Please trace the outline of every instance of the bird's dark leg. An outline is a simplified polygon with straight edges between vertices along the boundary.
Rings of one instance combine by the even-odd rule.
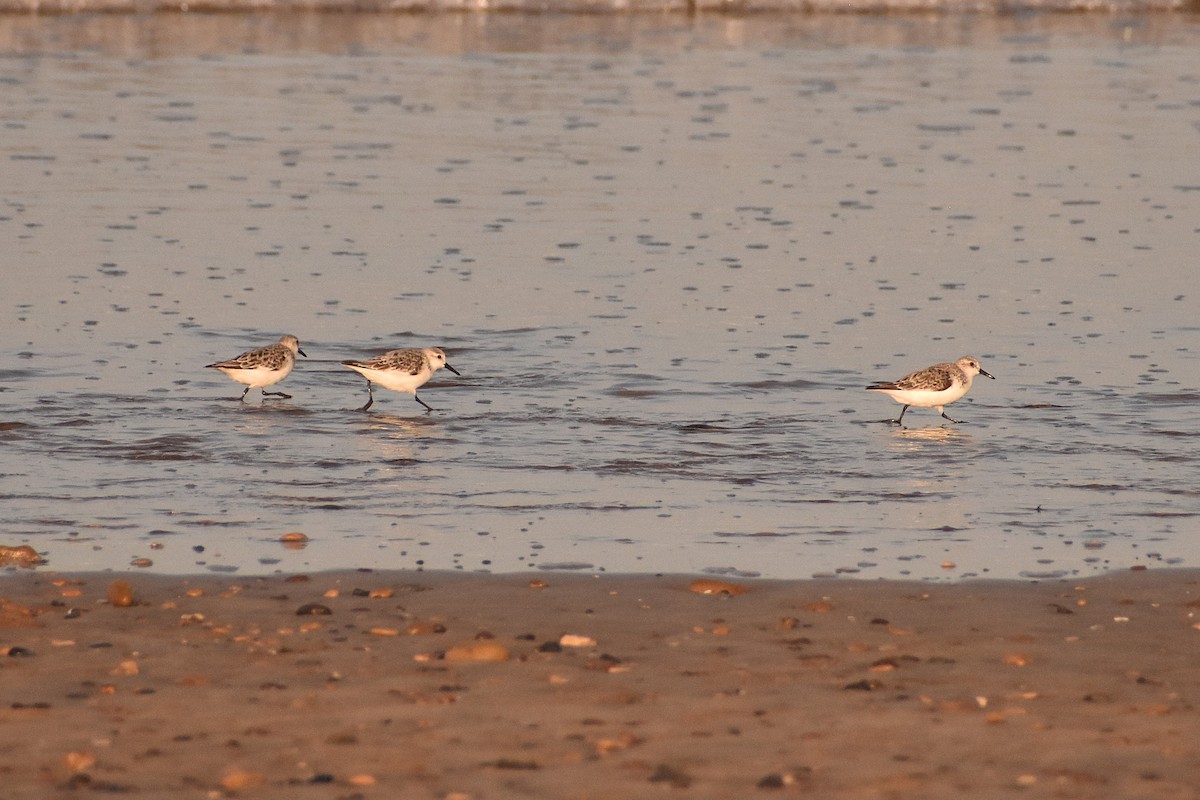
[[[246,388],[240,397],[240,401],[245,402],[246,393],[247,394],[251,387],[248,384]]]
[[[943,411],[941,414],[942,417],[953,423],[960,424],[961,422],[950,417]]]
[[[427,409],[427,413],[432,412],[434,409],[419,398],[414,391],[414,396],[415,400]]]
[[[366,404],[357,410],[360,411],[366,411],[372,407],[373,403],[373,394],[371,381],[367,380],[368,391],[369,393],[369,398]]]
[[[897,419],[889,422],[895,425],[901,425],[902,423],[903,416],[910,406],[906,404],[903,407],[901,413]]]

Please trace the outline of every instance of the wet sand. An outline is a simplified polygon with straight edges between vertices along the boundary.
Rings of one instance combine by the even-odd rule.
[[[338,13],[466,13],[471,14],[504,13],[536,14],[559,13],[619,14],[642,13],[708,14],[785,13],[883,14],[890,13],[930,14],[945,13],[1085,12],[1130,13],[1197,10],[1196,0],[736,0],[550,0],[352,0],[0,0],[0,13],[57,14],[97,13],[139,14],[158,13],[214,13],[284,11],[311,11]]]
[[[795,796],[833,798],[1086,797],[1189,798],[1199,783],[1196,646],[1200,572],[1140,570],[1074,582],[929,584],[855,581],[700,583],[688,576],[598,576],[547,572],[506,575],[367,571],[253,578],[34,573],[8,574],[2,586],[0,648],[4,695],[0,708],[0,778],[8,798],[116,795],[191,797],[603,798]]]

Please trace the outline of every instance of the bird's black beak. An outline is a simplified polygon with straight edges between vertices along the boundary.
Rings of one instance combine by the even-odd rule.
[[[444,363],[445,368],[457,375],[461,376],[461,373],[448,363]]]
[[[297,348],[297,350],[298,354],[307,358],[307,356],[305,352],[301,349]]]
[[[979,374],[983,375],[991,379],[995,379],[995,377],[991,374],[980,368],[979,373]]]

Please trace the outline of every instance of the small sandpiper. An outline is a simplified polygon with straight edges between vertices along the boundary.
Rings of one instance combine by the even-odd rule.
[[[461,374],[447,362],[443,349],[435,348],[410,348],[393,350],[364,361],[348,360],[341,363],[367,378],[369,400],[359,411],[369,410],[374,402],[372,384],[376,383],[385,388],[410,394],[429,411],[434,410],[417,395],[417,389],[425,384],[439,368],[444,367],[457,375]]]
[[[246,395],[251,388],[263,388],[263,398],[270,396],[290,399],[291,395],[280,392],[267,392],[265,388],[281,381],[292,371],[297,354],[307,357],[299,345],[299,340],[294,335],[283,335],[276,344],[247,351],[232,359],[207,365],[206,368],[218,369],[236,382],[247,385],[240,398],[244,403]]]
[[[956,423],[960,422],[946,415],[943,407],[963,397],[970,390],[975,375],[979,374],[994,380],[994,376],[982,369],[977,357],[965,356],[952,363],[940,363],[912,373],[894,382],[876,383],[865,388],[871,391],[877,391],[887,395],[904,406],[898,418],[887,422],[900,425],[904,414],[910,406],[936,409],[943,418]]]

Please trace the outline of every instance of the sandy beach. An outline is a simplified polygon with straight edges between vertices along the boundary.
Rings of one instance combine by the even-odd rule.
[[[735,582],[675,575],[631,577],[544,572],[513,575],[366,571],[267,577],[22,573],[4,576],[0,642],[4,695],[0,710],[0,778],[8,798],[120,795],[171,797],[281,797],[579,798],[788,796],[866,798],[1057,797],[1185,798],[1200,781],[1195,637],[1200,636],[1200,572],[1139,570],[1076,582],[935,584],[863,581]]]

